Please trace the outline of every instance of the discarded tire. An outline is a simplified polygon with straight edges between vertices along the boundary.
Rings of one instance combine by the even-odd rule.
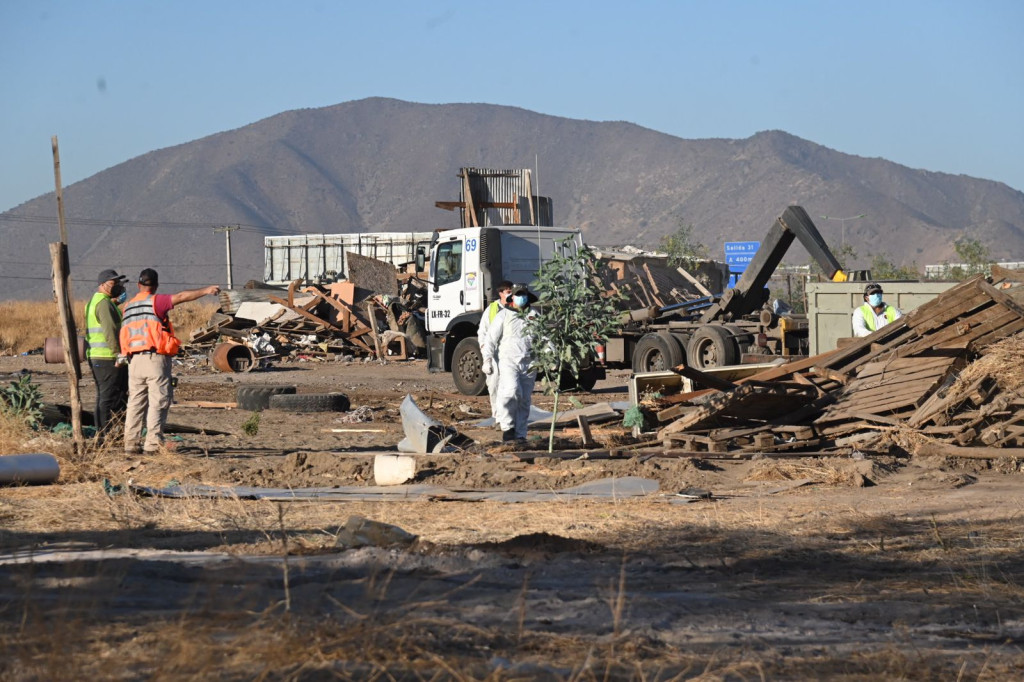
[[[297,412],[330,412],[347,411],[350,407],[350,401],[346,395],[339,393],[331,393],[327,394],[279,394],[271,395],[269,401],[269,408]]]
[[[296,386],[276,385],[278,386],[243,386],[238,388],[236,394],[237,409],[248,411],[261,411],[268,408],[271,395],[296,394]]]

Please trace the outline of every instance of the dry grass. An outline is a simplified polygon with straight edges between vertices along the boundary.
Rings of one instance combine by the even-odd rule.
[[[42,348],[46,337],[59,335],[59,318],[56,303],[52,301],[0,301],[0,355],[15,355],[24,352]],[[72,304],[76,327],[80,332],[84,326],[84,312],[85,302],[78,301]]]
[[[1012,391],[1024,386],[1024,333],[1019,333],[1002,340],[985,349],[983,356],[965,368],[951,388],[955,394],[963,391],[977,379],[988,376],[992,376],[1004,391]]]
[[[52,301],[0,301],[0,355],[14,355],[43,348],[46,337],[59,337],[59,318],[56,303]],[[177,335],[182,341],[186,341],[195,329],[205,326],[218,307],[218,303],[210,299],[203,299],[177,306],[171,313],[171,320]],[[76,328],[80,334],[84,334],[84,309],[87,301],[75,301],[72,305]]]

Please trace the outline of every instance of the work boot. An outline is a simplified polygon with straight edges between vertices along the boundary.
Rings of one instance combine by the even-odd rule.
[[[514,429],[510,429],[502,431],[502,442],[512,442],[516,440],[515,431]]]

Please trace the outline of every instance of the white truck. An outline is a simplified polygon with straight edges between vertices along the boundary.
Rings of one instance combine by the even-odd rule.
[[[467,227],[437,232],[429,249],[430,279],[428,286],[426,319],[429,370],[433,372],[450,371],[457,389],[465,395],[481,395],[486,392],[485,378],[481,370],[480,346],[476,335],[479,322],[486,306],[497,297],[497,285],[503,280],[532,284],[541,265],[550,260],[557,249],[570,250],[565,255],[574,254],[583,244],[580,230],[570,228],[522,226]],[[580,378],[580,387],[589,390],[604,373],[603,368],[594,366]],[[426,248],[417,252],[418,270],[423,270],[427,257]]]

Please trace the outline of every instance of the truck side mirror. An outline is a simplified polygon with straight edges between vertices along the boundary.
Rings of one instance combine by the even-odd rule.
[[[425,249],[422,247],[418,247],[416,250],[415,261],[417,272],[423,272],[424,270],[426,259]]]

